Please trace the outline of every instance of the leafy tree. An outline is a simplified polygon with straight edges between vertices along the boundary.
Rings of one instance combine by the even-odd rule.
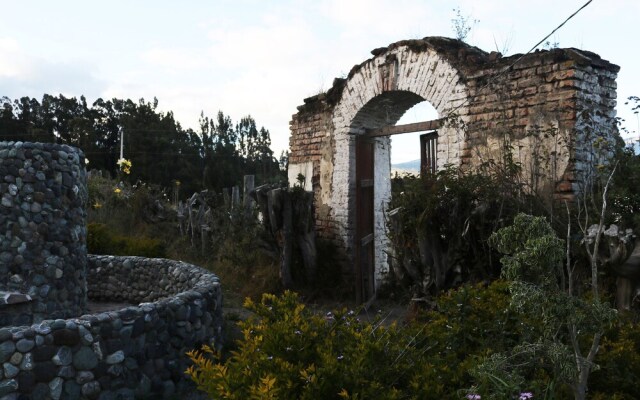
[[[524,341],[507,352],[493,354],[478,367],[476,373],[481,383],[490,387],[493,398],[500,399],[526,389],[525,369],[534,366],[547,369],[554,378],[553,384],[567,384],[571,389],[576,400],[585,399],[590,372],[596,367],[594,363],[602,335],[615,318],[615,311],[598,297],[597,280],[591,283],[593,291],[586,295],[579,295],[573,289],[572,275],[564,270],[565,246],[562,240],[558,238],[550,225],[544,218],[520,214],[514,220],[513,225],[501,229],[490,237],[490,243],[505,255],[500,259],[503,265],[502,276],[509,281],[512,298],[511,307],[541,324],[541,334],[533,341]]]
[[[134,164],[129,178],[134,182],[138,180],[168,187],[179,181],[184,195],[206,188],[217,190],[240,184],[244,174],[256,174],[258,183],[271,180],[281,172],[270,148],[271,142],[269,131],[263,128],[258,129],[255,120],[249,116],[243,118],[235,127],[231,118],[220,111],[215,118],[210,118],[201,113],[200,131],[184,130],[175,119],[172,112],[159,112],[157,99],[148,102],[141,98],[138,102],[126,99],[97,100],[90,106],[83,95],[79,98],[44,94],[41,101],[27,97],[13,101],[6,97],[0,98],[0,139],[11,141],[36,141],[61,143],[81,147],[90,161],[90,168],[109,171],[114,176],[118,170],[116,163],[120,156],[121,136],[124,136],[124,156]]]

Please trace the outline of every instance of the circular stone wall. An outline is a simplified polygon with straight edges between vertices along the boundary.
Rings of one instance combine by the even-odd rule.
[[[64,318],[81,315],[86,307],[86,206],[87,198],[85,162],[83,151],[69,146],[45,143],[0,142],[0,326],[25,325],[53,318]]]
[[[185,376],[185,370],[191,364],[185,352],[213,343],[218,349],[222,342],[222,292],[220,282],[214,274],[196,266],[173,260],[89,255],[87,266],[88,296],[94,300],[120,301],[131,305],[115,310],[83,315],[75,318],[46,320],[33,325],[0,328],[0,400],[30,399],[57,400],[177,399],[188,388],[193,388],[193,383]]]

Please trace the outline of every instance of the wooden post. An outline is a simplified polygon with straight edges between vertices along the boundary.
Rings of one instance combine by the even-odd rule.
[[[254,199],[249,195],[254,189],[254,183],[255,185],[254,175],[244,175],[244,180],[243,205],[245,210],[245,215],[250,215],[254,205]]]
[[[317,263],[317,254],[315,238],[313,203],[314,192],[302,192],[293,204],[294,228],[297,243],[301,253],[305,270],[305,276],[308,284],[313,284],[316,277]]]
[[[282,202],[280,198],[282,190],[284,189],[279,188],[271,190],[267,193],[268,201],[268,214],[264,217],[269,219],[271,230],[275,236],[282,226]]]
[[[283,237],[283,245],[281,269],[281,276],[284,289],[289,289],[293,287],[293,278],[291,272],[291,264],[293,256],[293,213],[291,197],[287,189],[282,191],[283,209],[282,215],[283,225],[282,233]]]
[[[273,234],[271,227],[269,212],[268,194],[271,189],[270,185],[265,184],[257,187],[253,193],[253,196],[258,205],[260,212],[262,215],[262,222],[266,230]]]
[[[231,195],[230,188],[223,188],[222,191],[224,205],[226,209],[229,209],[231,206]]]
[[[231,204],[231,208],[234,209],[240,204],[240,195],[239,188],[238,186],[234,186],[232,187]]]
[[[284,288],[287,289],[293,287],[293,280],[291,272],[291,264],[293,249],[293,231],[292,226],[293,220],[291,200],[286,188],[277,188],[268,192],[268,205],[269,213],[268,217],[270,222],[272,232],[280,249],[281,260],[280,265],[280,277]]]

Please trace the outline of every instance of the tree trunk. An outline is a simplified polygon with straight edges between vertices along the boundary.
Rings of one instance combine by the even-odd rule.
[[[287,191],[282,191],[282,197],[283,203],[282,213],[283,227],[282,231],[283,241],[283,247],[281,261],[281,269],[280,273],[284,289],[293,288],[293,280],[291,272],[291,264],[293,252],[293,213],[290,195]]]
[[[315,237],[313,203],[313,192],[303,192],[300,196],[296,196],[295,201],[292,202],[293,210],[293,215],[295,218],[294,233],[296,237],[296,241],[301,252],[305,273],[307,283],[311,283],[315,280],[317,269],[316,262],[317,258],[317,254],[315,242]]]

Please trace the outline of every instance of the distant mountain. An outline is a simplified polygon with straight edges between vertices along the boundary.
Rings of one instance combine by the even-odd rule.
[[[420,159],[416,159],[418,160],[414,160],[406,162],[394,164],[391,165],[392,169],[410,172],[417,173],[420,171]]]

